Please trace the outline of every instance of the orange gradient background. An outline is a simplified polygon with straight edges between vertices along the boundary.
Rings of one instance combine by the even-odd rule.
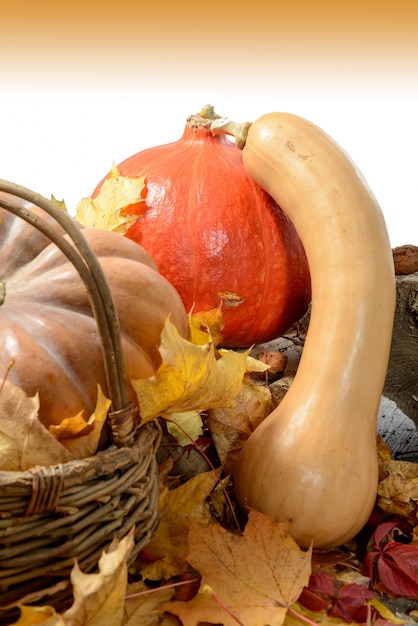
[[[121,81],[132,78],[138,81],[140,76],[158,89],[164,90],[164,83],[181,89],[185,80],[191,84],[221,80],[242,81],[245,77],[258,83],[261,79],[274,80],[283,76],[290,78],[295,71],[309,83],[318,78],[334,80],[338,83],[348,80],[396,83],[411,80],[410,71],[417,71],[417,50],[418,6],[415,0],[392,2],[323,2],[257,2],[251,3],[218,1],[206,2],[88,2],[34,2],[17,0],[2,9],[1,47],[3,58],[2,71],[18,82],[19,75],[26,76],[32,86],[38,78],[60,83],[85,81],[94,90],[98,80]]]
[[[418,142],[418,7],[416,0],[392,2],[250,2],[135,2],[16,2],[2,8],[0,47],[0,102],[1,122],[0,177],[22,183],[43,193],[64,197],[70,210],[83,195],[88,195],[112,164],[146,147],[176,140],[182,133],[185,118],[210,101],[219,113],[241,121],[250,120],[270,110],[291,110],[322,126],[349,152],[364,173],[382,206],[394,245],[418,242],[418,234],[410,230],[418,210],[416,184],[417,158],[411,149]]]

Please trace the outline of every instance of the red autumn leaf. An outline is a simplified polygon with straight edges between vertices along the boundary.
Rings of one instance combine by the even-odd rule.
[[[191,452],[194,448],[198,447],[204,449],[213,444],[213,441],[211,437],[200,435],[195,441],[194,443],[191,443],[187,445],[187,453],[189,456]]]
[[[366,556],[364,562],[364,570],[375,586],[379,582],[383,584],[387,591],[395,596],[414,598],[418,597],[418,546],[405,544],[397,541],[388,540],[387,535],[396,525],[393,521],[381,525],[376,529],[373,548]]]
[[[315,574],[311,576],[308,587],[304,588],[298,600],[299,603],[307,609],[314,612],[319,612],[328,609],[331,604],[331,597],[333,596],[334,590],[333,584],[331,582],[331,593],[324,591],[318,586],[314,584],[314,580],[317,575]],[[332,580],[327,575],[323,575],[329,580]]]
[[[356,583],[347,583],[336,591],[336,595],[333,599],[332,606],[328,613],[329,616],[341,618],[348,622],[362,623],[367,621],[367,615],[368,611],[367,604],[367,600],[374,598],[376,594],[369,590],[366,586]]]
[[[325,609],[327,613],[330,617],[336,617],[348,622],[355,622],[359,623],[367,621],[367,601],[376,595],[365,586],[357,583],[352,583],[342,584],[325,573],[318,572],[311,575],[309,583],[304,589],[299,599],[300,604],[309,610],[317,612]]]
[[[378,525],[375,531],[374,538],[374,543],[375,547],[380,545],[385,538],[390,532],[392,530],[397,527],[397,522],[392,520],[388,522],[382,523]]]

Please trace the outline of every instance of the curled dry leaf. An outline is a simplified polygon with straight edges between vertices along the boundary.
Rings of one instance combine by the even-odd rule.
[[[123,623],[124,607],[124,601],[126,593],[128,574],[127,561],[134,545],[133,529],[119,542],[115,540],[107,551],[103,552],[99,561],[99,572],[94,574],[86,574],[81,571],[76,563],[71,573],[71,580],[73,587],[74,603],[63,615],[66,626],[119,626]]]
[[[222,330],[224,326],[222,311],[222,301],[217,308],[207,311],[203,311],[195,313],[192,312],[189,316],[189,324],[190,338],[192,342],[198,345],[204,345],[211,342],[217,347],[222,341]]]
[[[378,506],[386,513],[399,516],[405,519],[417,519],[415,514],[418,498],[418,463],[415,463],[407,461],[395,460],[391,458],[390,450],[379,435],[377,441],[377,446],[379,465]]]
[[[126,233],[130,226],[137,221],[140,211],[139,206],[143,205],[145,211],[146,186],[144,177],[135,177],[129,178],[121,176],[115,164],[113,164],[109,175],[96,198],[83,198],[76,207],[76,220],[86,227],[92,227],[122,233]]]
[[[287,361],[287,356],[283,353],[279,351],[269,351],[265,350],[258,355],[258,359],[262,362],[268,366],[267,374],[268,380],[276,380],[281,377],[286,367]]]
[[[233,467],[243,445],[253,431],[267,416],[271,411],[271,393],[267,387],[255,385],[248,381],[243,381],[240,391],[236,399],[235,407],[214,409],[208,411],[207,423],[212,436],[215,447],[220,460],[224,466],[225,473],[233,473]]]
[[[1,388],[0,399],[0,470],[7,471],[24,471],[36,465],[52,465],[89,457],[96,453],[103,426],[105,422],[110,405],[110,401],[103,394],[99,386],[96,409],[87,422],[80,415],[65,419],[59,426],[51,426],[49,431],[42,425],[38,418],[39,404],[39,396],[28,397],[24,391],[9,381],[4,381]]]
[[[8,380],[1,382],[0,405],[0,470],[7,471],[23,471],[29,469],[35,465],[50,465],[67,462],[73,459],[72,455],[67,449],[54,439],[41,423],[38,418],[39,402],[39,396],[29,397],[18,387]]]
[[[73,605],[61,615],[57,614],[54,608],[50,606],[20,606],[21,616],[14,626],[33,626],[37,624],[45,626],[121,626],[124,618],[124,605],[126,593],[128,576],[127,561],[134,545],[133,528],[121,541],[114,540],[107,551],[102,552],[99,562],[99,572],[91,574],[82,573],[76,561],[71,573],[71,580],[73,587]]]
[[[20,616],[17,622],[14,622],[14,626],[66,626],[66,623],[61,615],[57,614],[54,608],[50,606],[30,606],[20,605]]]
[[[86,458],[95,454],[97,450],[103,426],[104,426],[111,403],[109,399],[105,397],[99,385],[95,411],[87,421],[80,415],[70,418],[66,418],[58,425],[50,425],[49,430],[52,435],[56,439],[71,452],[74,459],[79,459]]]

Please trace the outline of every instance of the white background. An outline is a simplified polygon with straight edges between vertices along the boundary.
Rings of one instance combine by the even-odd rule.
[[[288,42],[279,49],[280,39],[276,39],[274,54],[262,56],[261,43],[256,43],[250,64],[237,47],[225,50],[224,64],[200,54],[201,64],[189,66],[187,59],[188,48],[171,56],[170,42],[163,41],[167,51],[152,62],[159,42],[147,40],[142,51],[130,56],[127,65],[112,56],[118,44],[106,46],[107,53],[95,54],[94,43],[86,39],[92,51],[71,61],[71,51],[55,59],[53,47],[42,58],[32,57],[30,48],[17,58],[5,56],[0,67],[0,177],[28,187],[44,195],[64,199],[71,215],[81,198],[89,195],[112,165],[143,149],[177,140],[182,135],[187,115],[198,112],[207,102],[213,104],[219,114],[240,122],[253,120],[265,113],[275,110],[288,111],[304,116],[324,129],[347,151],[361,170],[381,205],[387,224],[392,247],[408,243],[418,245],[418,61],[414,62],[416,39],[404,39],[411,47],[403,52],[409,64],[395,54],[401,47],[403,39],[398,31],[399,38],[395,43],[382,36],[378,46],[365,38],[365,50],[353,57],[333,39],[320,61],[309,57],[309,48],[292,66]],[[14,39],[15,53],[21,52],[21,41]],[[389,63],[381,54],[386,50],[390,58],[391,45],[393,54]],[[229,45],[224,35],[223,46]]]
[[[267,97],[243,101],[225,95],[224,90],[208,89],[192,96],[178,97],[168,100],[164,97],[148,97],[127,91],[126,97],[96,94],[70,93],[31,97],[9,94],[1,103],[2,117],[1,130],[0,177],[26,186],[48,197],[52,194],[59,199],[64,199],[69,212],[73,214],[78,201],[91,193],[96,185],[108,171],[113,161],[117,163],[134,153],[152,146],[177,140],[181,136],[187,115],[198,111],[206,103],[214,104],[218,113],[239,121],[252,120],[270,110],[285,110],[302,115],[319,125],[341,144],[359,166],[381,205],[387,224],[392,247],[408,243],[418,244],[418,157],[416,151],[418,144],[418,97],[412,93],[366,93],[354,96],[342,93],[322,97],[311,94],[271,94]]]

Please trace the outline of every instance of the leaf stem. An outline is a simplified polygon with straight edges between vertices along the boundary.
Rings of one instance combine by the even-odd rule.
[[[240,620],[219,597],[214,591],[212,587],[206,584],[203,588],[203,593],[209,593],[216,603],[235,621],[241,626],[245,626],[246,625],[242,622]]]
[[[311,626],[317,626],[317,622],[315,622],[310,619],[309,618],[293,608],[292,606],[288,606],[287,608],[288,612],[292,613],[295,617],[308,624]]]
[[[132,599],[157,592],[174,588],[180,586],[196,582],[196,579],[190,579],[192,580],[181,581],[164,585],[157,587],[145,590],[135,593],[129,594],[125,596],[125,600]]]

